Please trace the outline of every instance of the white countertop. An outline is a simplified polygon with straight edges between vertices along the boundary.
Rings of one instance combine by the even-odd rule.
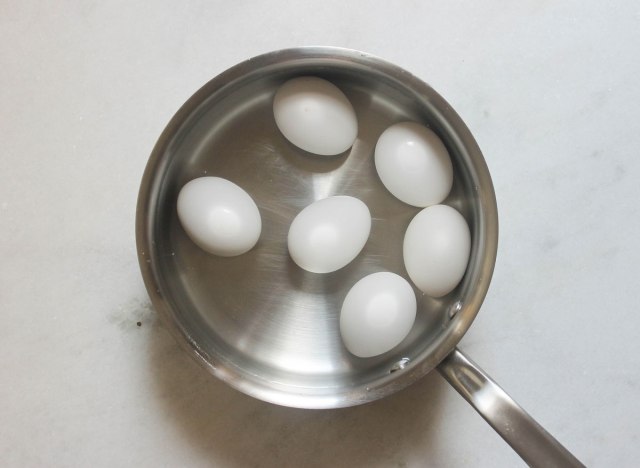
[[[492,285],[482,310],[460,345],[547,429],[589,466],[636,466],[640,457],[640,310],[632,296],[640,286],[640,59],[640,8],[636,2],[559,1],[489,2],[201,2],[38,2],[27,0],[0,6],[0,465],[5,466],[84,466],[351,467],[512,467],[522,463],[492,429],[435,373],[394,396],[367,406],[331,411],[307,411],[273,406],[240,394],[213,378],[182,352],[155,318],[139,273],[134,238],[135,202],[143,168],[157,137],[178,107],[206,81],[234,64],[262,52],[300,45],[336,45],[367,51],[402,66],[428,82],[450,102],[471,128],[485,154],[496,187],[501,226],[498,260]]]

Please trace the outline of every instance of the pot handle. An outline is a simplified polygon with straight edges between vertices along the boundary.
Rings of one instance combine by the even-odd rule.
[[[456,348],[439,364],[438,369],[441,374],[477,411],[530,467],[583,467],[585,466],[541,426],[477,365]]]

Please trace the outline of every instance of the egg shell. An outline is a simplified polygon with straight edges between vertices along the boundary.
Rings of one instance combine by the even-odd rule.
[[[452,291],[458,284],[464,275],[469,260],[471,241],[470,231],[467,223],[463,216],[455,209],[446,205],[434,205],[419,212],[411,221],[406,231],[403,246],[403,254],[405,266],[410,278],[419,289],[426,294],[433,297],[442,297]]]
[[[177,205],[178,216],[183,228],[192,241],[205,251],[216,255],[228,257],[242,254],[254,247],[260,236],[262,224],[258,208],[249,194],[236,184],[225,179],[217,177],[200,177],[192,180],[183,186],[178,196]]]
[[[430,129],[423,125],[413,122],[403,122],[391,126],[384,131],[379,138],[376,145],[374,159],[377,172],[383,184],[393,195],[405,203],[419,207],[425,207],[440,203],[445,200],[451,190],[453,179],[453,167],[447,149],[437,135]]]
[[[288,250],[295,263],[305,270],[315,273],[327,273],[335,271],[345,266],[356,258],[366,243],[371,229],[371,218],[369,210],[363,202],[356,198],[348,196],[335,196],[317,201],[306,207],[295,217],[291,224],[288,234]]]
[[[276,92],[273,103],[273,111],[277,126],[286,139],[298,147],[308,152],[320,155],[336,155],[347,151],[353,144],[357,136],[358,128],[356,115],[352,105],[342,91],[329,81],[316,77],[305,76],[291,79],[283,84]]]
[[[403,278],[395,273],[387,272],[379,272],[367,276],[358,281],[347,294],[343,302],[340,317],[340,332],[346,348],[353,354],[359,357],[372,357],[389,351],[403,341],[410,331],[415,321],[417,304],[414,292],[410,284]]]

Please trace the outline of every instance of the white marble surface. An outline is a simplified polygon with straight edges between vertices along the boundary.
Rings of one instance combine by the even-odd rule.
[[[633,295],[640,285],[640,84],[640,7],[633,1],[424,2],[420,1],[231,2],[190,0],[185,2],[73,1],[1,3],[0,12],[0,466],[40,466],[397,467],[512,467],[522,463],[476,413],[435,373],[405,391],[372,405],[335,411],[304,411],[273,406],[241,395],[212,378],[186,357],[154,318],[138,270],[134,240],[134,215],[137,189],[148,154],[161,130],[184,100],[210,78],[239,61],[269,50],[305,44],[339,45],[369,51],[409,69],[443,94],[468,123],[484,152],[494,179],[501,218],[501,240],[494,280],[483,309],[460,345],[588,466],[637,466],[640,456],[640,312]]]

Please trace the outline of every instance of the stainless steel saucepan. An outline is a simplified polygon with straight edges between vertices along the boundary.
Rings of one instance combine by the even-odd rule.
[[[430,87],[406,71],[371,55],[351,50],[325,47],[306,47],[273,52],[242,62],[208,82],[181,107],[159,138],[144,173],[138,199],[136,229],[139,264],[153,305],[178,342],[212,374],[244,393],[272,403],[301,408],[334,408],[362,404],[393,394],[437,368],[447,381],[478,411],[527,463],[536,466],[583,466],[456,346],[477,315],[488,288],[496,259],[498,220],[494,190],[486,163],[468,128],[444,99]],[[419,209],[403,204],[388,193],[376,175],[372,154],[378,136],[390,125],[408,119],[429,125],[447,145],[454,167],[454,186],[446,202],[464,214],[473,234],[469,266],[459,287],[442,299],[432,299],[416,290],[419,311],[410,335],[394,349],[375,358],[357,359],[344,348],[339,334],[339,310],[349,288],[367,274],[387,270],[408,278],[402,261],[402,241],[406,226]],[[358,138],[349,153],[328,159],[307,154],[287,142],[276,127],[272,111],[274,90],[291,76],[310,75],[326,78],[343,90],[355,108],[359,125]],[[264,224],[258,246],[242,256],[226,258],[205,254],[189,240],[179,224],[176,209],[177,193],[187,181],[205,175],[224,177],[244,188],[258,204]],[[311,202],[336,194],[359,197],[370,209],[373,221],[370,239],[354,262],[336,272],[322,275],[302,271],[288,256],[286,243],[288,227],[296,214]]]

